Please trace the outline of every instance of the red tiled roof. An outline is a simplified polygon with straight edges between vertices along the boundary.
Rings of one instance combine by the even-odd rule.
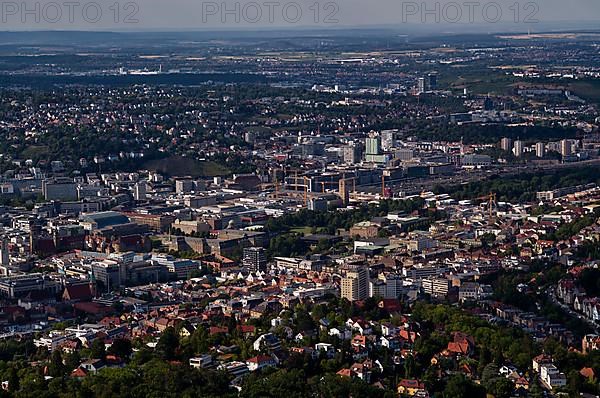
[[[63,294],[63,298],[70,300],[87,300],[92,298],[93,294],[90,285],[86,283],[87,284],[80,284],[67,286]]]
[[[410,388],[423,389],[425,388],[423,383],[418,380],[414,379],[402,379],[399,383],[399,387],[401,386],[405,388]]]
[[[343,377],[350,377],[352,376],[352,372],[351,369],[347,368],[346,369],[342,369],[336,373],[339,375]]]
[[[87,376],[87,372],[86,370],[81,368],[76,368],[78,369],[73,370],[70,375],[72,377],[85,377]]]
[[[91,314],[101,314],[106,313],[110,311],[110,308],[97,303],[89,302],[78,302],[73,305],[75,309],[76,309],[83,312]]]
[[[247,359],[247,363],[248,362],[259,364],[273,361],[273,358],[269,356],[265,355],[259,355],[252,358]]]

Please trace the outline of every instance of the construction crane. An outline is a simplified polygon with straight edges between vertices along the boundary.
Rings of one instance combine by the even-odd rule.
[[[280,189],[280,182],[283,182],[282,186],[285,190],[286,179],[285,170],[285,166],[283,165],[282,164],[281,169],[277,168],[273,169],[273,184],[275,192],[275,200],[279,199]],[[278,172],[280,169],[282,173],[282,177],[280,180]]]
[[[321,190],[322,193],[325,193],[325,185],[327,185],[334,186],[339,184],[339,181],[322,181],[317,183],[320,184],[322,189]]]
[[[308,207],[308,177],[305,176],[303,177],[304,181],[304,206],[307,207]]]
[[[498,207],[497,206],[497,194],[490,191],[489,195],[484,196],[476,198],[476,200],[480,200],[488,202],[487,203],[489,217],[490,221],[493,217],[493,209]]]
[[[352,188],[352,197],[355,201],[357,197],[356,190],[356,177],[352,177],[352,178],[347,179],[347,181],[351,180],[353,185]]]
[[[346,178],[346,173],[342,174],[342,180],[347,181],[345,182],[352,181],[352,192],[356,197],[356,177]]]
[[[356,177],[351,177],[353,178],[348,178],[344,180],[347,181],[352,181],[353,187],[352,186],[352,191],[353,195],[356,195]]]

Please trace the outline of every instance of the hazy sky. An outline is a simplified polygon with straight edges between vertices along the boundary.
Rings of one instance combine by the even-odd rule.
[[[213,1],[191,0],[48,0],[34,1],[1,1],[1,20],[2,30],[78,29],[94,30],[174,30],[290,28],[311,26],[328,27],[359,27],[384,25],[397,27],[404,30],[412,27],[433,30],[451,29],[457,31],[475,26],[481,26],[490,31],[529,29],[535,30],[536,24],[541,28],[546,24],[564,21],[600,21],[600,0],[499,0],[415,1],[389,0],[289,0],[217,0]]]

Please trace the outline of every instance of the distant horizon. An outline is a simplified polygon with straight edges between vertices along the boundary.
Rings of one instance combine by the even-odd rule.
[[[316,2],[312,0],[261,1],[253,0],[173,0],[166,2],[159,0],[109,0],[60,3],[52,0],[37,0],[29,4],[13,2],[4,3],[0,11],[3,31],[14,32],[41,31],[131,32],[182,32],[259,31],[311,29],[393,29],[443,32],[448,30],[497,32],[533,29],[572,29],[583,25],[591,28],[600,25],[600,3],[596,0],[572,0],[568,2],[561,0],[490,0],[468,1],[442,0],[378,0],[372,3],[361,0],[325,0]]]
[[[149,29],[137,28],[133,29],[117,28],[84,29],[80,27],[69,28],[63,27],[56,29],[43,28],[37,29],[0,29],[0,34],[11,33],[24,34],[47,33],[111,33],[116,34],[145,33],[152,34],[167,33],[172,34],[183,33],[238,33],[248,32],[257,33],[280,32],[307,32],[311,31],[320,32],[351,31],[355,30],[368,31],[385,31],[400,34],[434,34],[447,33],[460,35],[465,34],[492,34],[513,33],[517,32],[538,34],[564,32],[577,33],[600,33],[600,26],[594,25],[600,21],[589,21],[565,20],[539,23],[527,25],[503,24],[495,24],[496,29],[487,29],[491,24],[483,23],[431,24],[409,23],[402,24],[362,25],[320,25],[266,26],[256,27],[248,26],[234,27],[230,26],[224,27],[213,26],[204,28],[193,27],[185,28],[165,28]],[[578,26],[559,26],[565,24]],[[589,24],[589,26],[581,26],[583,24]],[[459,31],[463,28],[472,28]]]

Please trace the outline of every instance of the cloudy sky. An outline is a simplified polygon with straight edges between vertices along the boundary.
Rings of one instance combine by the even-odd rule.
[[[572,22],[580,21],[588,23],[580,27],[593,26],[593,22],[600,22],[600,0],[479,0],[442,0],[438,1],[428,0],[411,1],[395,0],[245,0],[238,1],[228,0],[205,1],[201,0],[45,0],[38,1],[1,1],[0,20],[3,30],[76,29],[81,30],[181,30],[248,29],[317,27],[368,27],[377,26],[396,27],[401,30],[420,29],[461,31],[477,26],[488,31],[543,29],[547,27],[573,29]]]

